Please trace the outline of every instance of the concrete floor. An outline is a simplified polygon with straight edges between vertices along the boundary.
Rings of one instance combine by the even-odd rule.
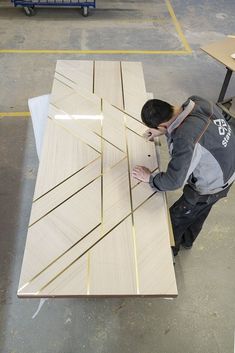
[[[0,271],[0,353],[128,353],[233,353],[235,320],[235,241],[234,232],[235,222],[234,211],[235,187],[231,190],[229,198],[219,202],[214,208],[192,251],[182,251],[177,258],[175,267],[179,293],[178,298],[172,301],[161,299],[56,299],[46,301],[36,318],[31,319],[38,306],[38,300],[17,299],[16,294],[24,247],[31,204],[38,164],[31,122],[29,118],[17,117],[1,117],[0,122]],[[132,55],[26,54],[13,53],[9,54],[0,53],[0,112],[16,112],[27,111],[27,98],[50,92],[56,59],[75,59],[130,60],[143,62],[147,88],[156,97],[180,104],[192,93],[216,101],[226,69],[199,50],[201,45],[217,40],[228,34],[234,34],[235,12],[235,0],[170,0],[186,37],[193,51],[193,55]],[[99,0],[95,11],[91,11],[90,17],[82,18],[77,9],[39,9],[35,17],[28,19],[20,9],[13,9],[6,0],[0,2],[0,49],[101,49],[182,50],[183,46],[176,31],[164,1],[115,1]],[[235,82],[233,76],[228,92],[228,96],[235,94]],[[168,195],[171,204],[180,192],[173,192]],[[163,158],[166,164],[166,151],[163,145]]]

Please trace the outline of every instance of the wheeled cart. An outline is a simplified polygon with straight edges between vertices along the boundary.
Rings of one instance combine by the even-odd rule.
[[[88,1],[82,0],[84,1],[74,0],[11,0],[15,7],[19,6],[23,6],[26,15],[29,16],[33,16],[35,13],[35,7],[78,7],[82,9],[82,15],[86,17],[89,13],[89,8],[95,8],[96,6],[96,1]]]

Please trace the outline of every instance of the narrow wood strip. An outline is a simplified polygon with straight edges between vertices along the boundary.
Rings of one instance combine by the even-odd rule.
[[[139,120],[141,120],[140,116],[141,110],[143,106],[147,99],[143,70],[142,66],[140,62],[122,62],[121,66],[122,68],[123,88],[124,94],[124,98],[125,110],[135,116]]]
[[[94,91],[96,95],[104,99],[108,102],[122,108],[122,93],[121,86],[120,69],[120,65],[118,61],[95,61],[95,80]]]

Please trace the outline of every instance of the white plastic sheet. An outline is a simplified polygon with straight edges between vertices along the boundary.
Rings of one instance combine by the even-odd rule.
[[[46,126],[47,119],[48,115],[49,105],[50,94],[46,95],[40,96],[28,99],[28,104],[30,112],[32,119],[34,134],[36,143],[36,147],[39,160],[40,160],[41,151],[42,149],[43,138]]]

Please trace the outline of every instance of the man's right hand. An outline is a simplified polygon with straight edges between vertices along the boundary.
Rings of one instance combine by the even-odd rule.
[[[161,135],[161,132],[159,130],[152,128],[148,128],[150,129],[147,129],[143,135],[144,138],[148,141],[154,141],[154,137],[155,138]]]

